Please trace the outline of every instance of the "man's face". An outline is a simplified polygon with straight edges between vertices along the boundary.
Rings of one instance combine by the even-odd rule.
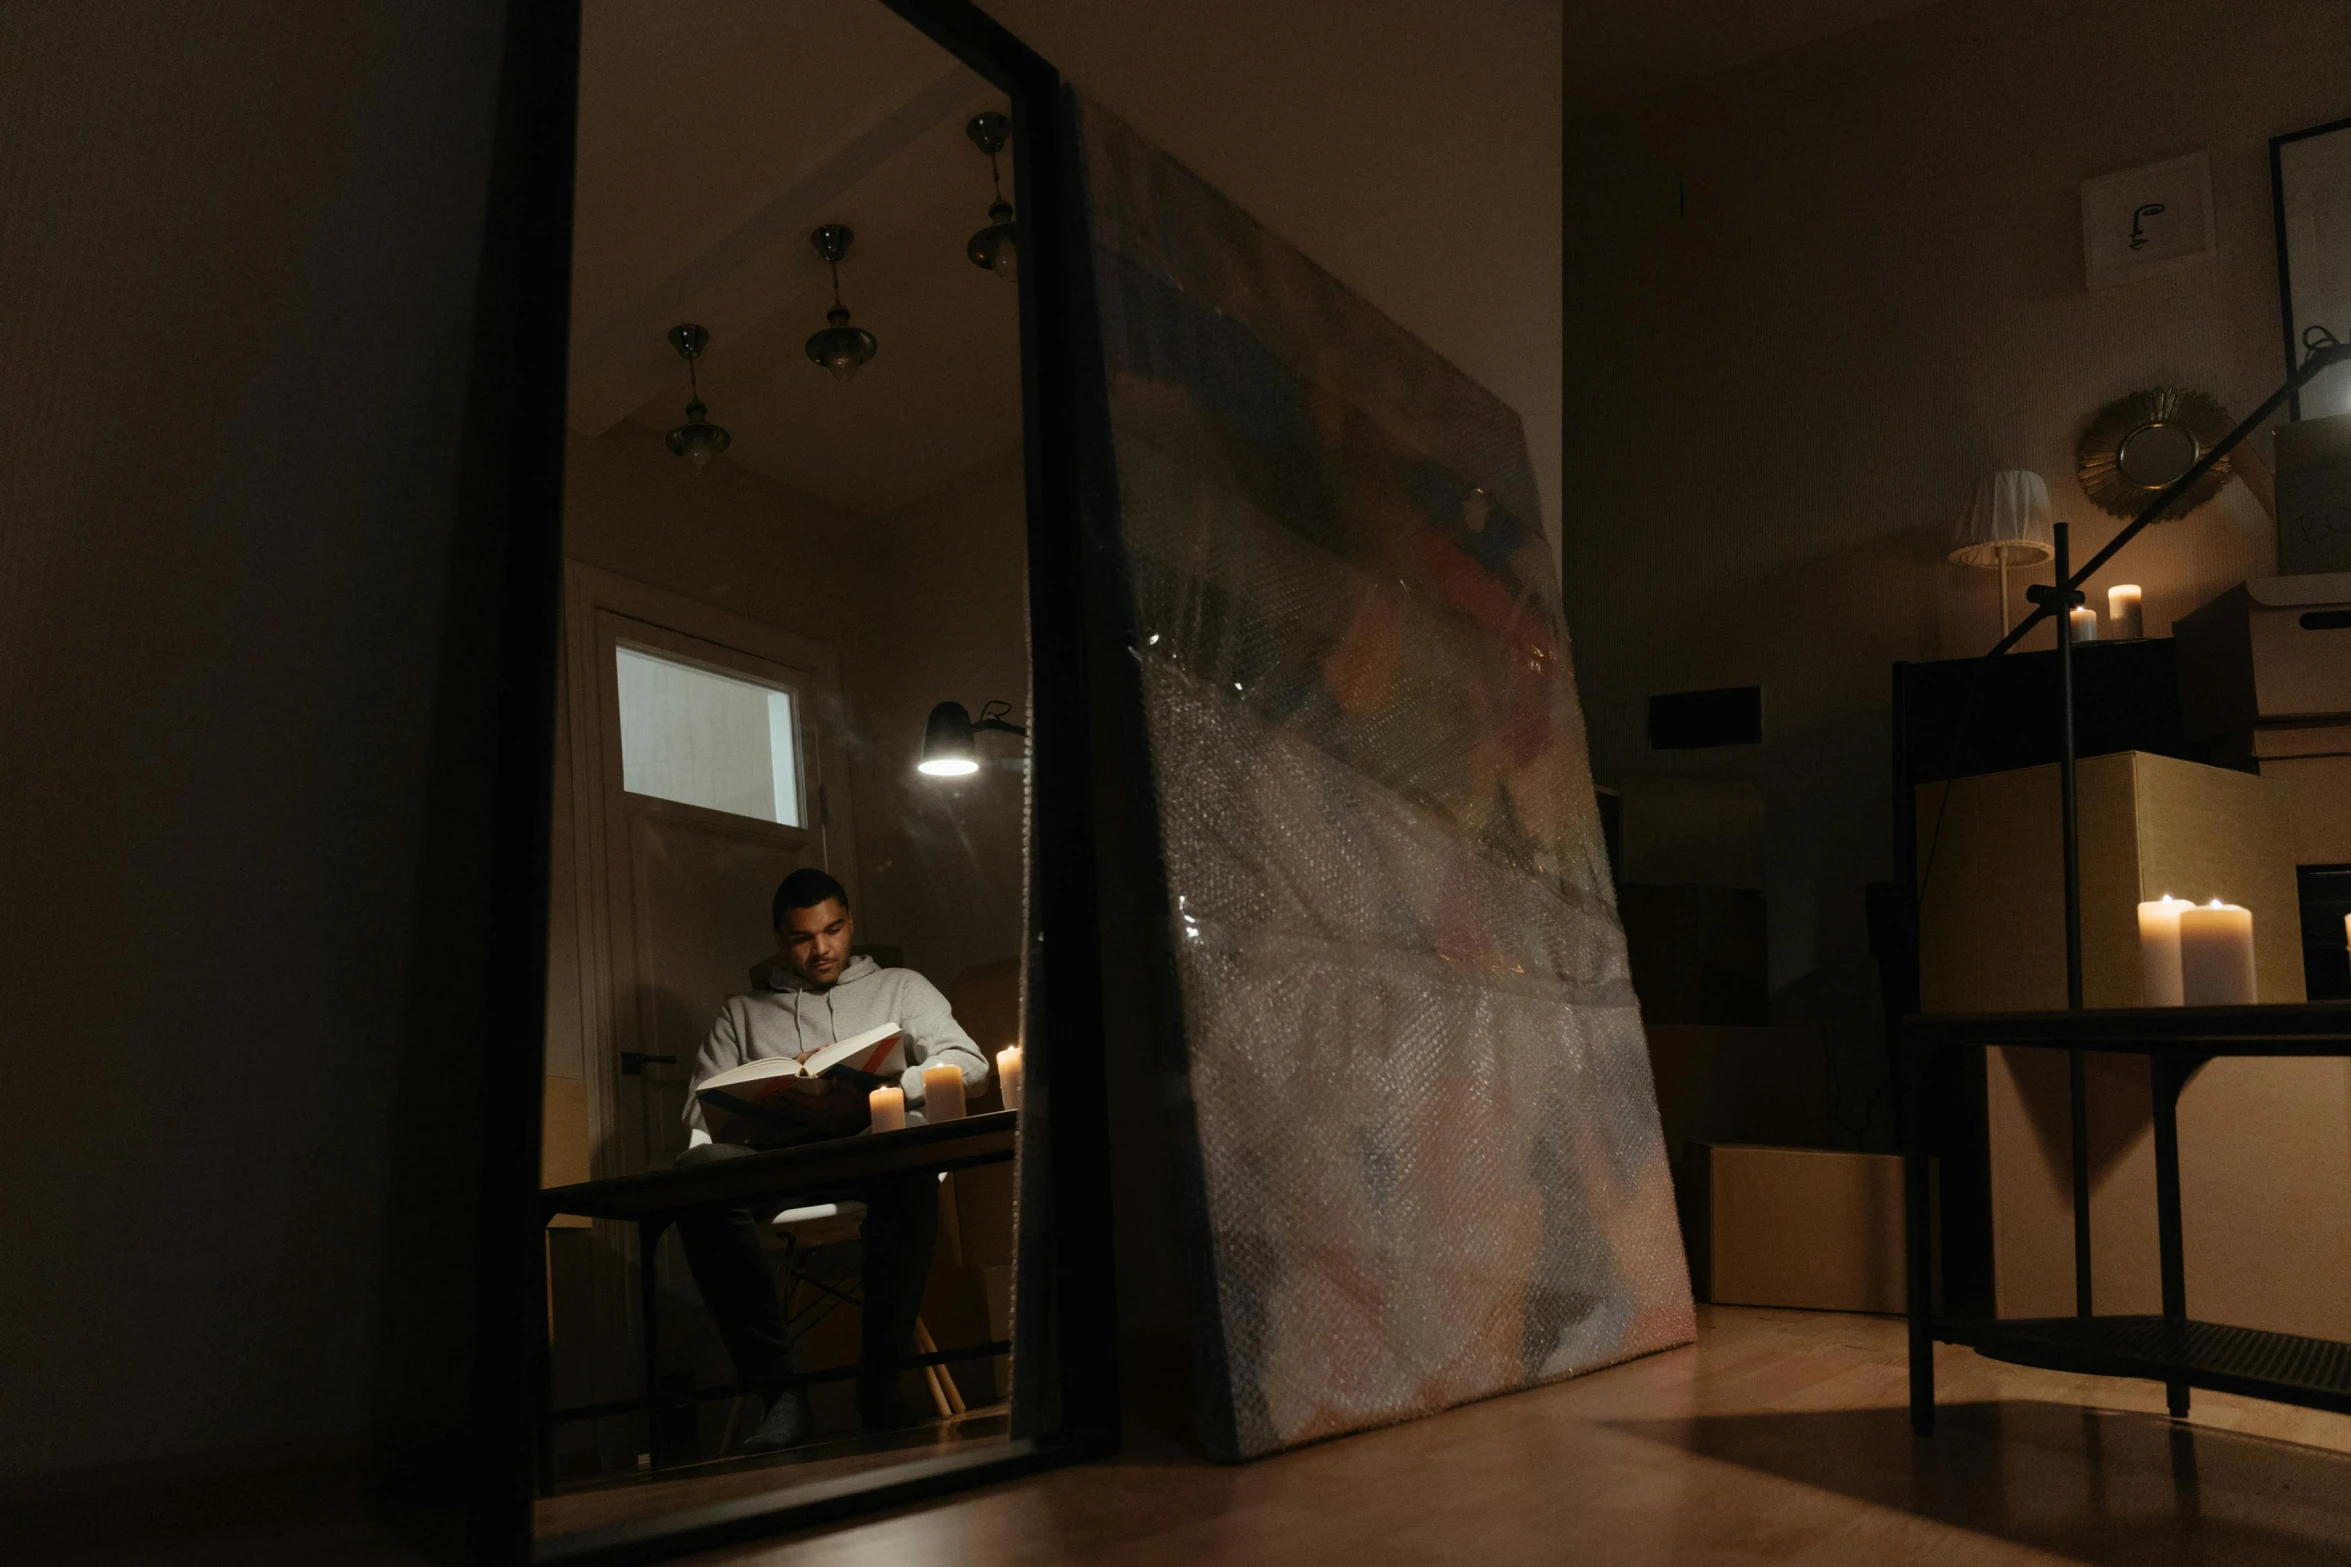
[[[828,899],[812,907],[786,910],[784,922],[777,930],[787,960],[799,975],[811,985],[827,986],[837,981],[849,961],[854,925],[853,915],[839,899]]]

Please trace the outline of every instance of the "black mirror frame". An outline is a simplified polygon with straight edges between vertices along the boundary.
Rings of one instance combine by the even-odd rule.
[[[2284,186],[2283,149],[2290,144],[2351,131],[2351,118],[2345,118],[2272,138],[2269,143],[2269,169],[2285,368],[2288,376],[2302,366],[2307,350],[2299,336],[2294,312],[2290,238],[2287,222]],[[2302,419],[2299,387],[2288,395],[2287,416],[2291,422]]]
[[[1033,838],[1031,962],[1053,930],[1051,981],[1031,992],[1031,1072],[1024,1099],[1019,1356],[1027,1417],[1007,1444],[851,1480],[691,1510],[536,1547],[532,1527],[536,1355],[546,1306],[536,1235],[554,723],[581,0],[512,0],[507,12],[436,701],[425,855],[420,866],[399,1100],[392,1108],[394,1211],[388,1221],[374,1425],[377,1511],[436,1558],[497,1565],[556,1560],[647,1560],[869,1513],[1115,1451],[1120,1430],[1105,1077],[1103,955],[1096,936],[1097,737],[1139,722],[1087,675],[1091,617],[1079,501],[1085,365],[1097,358],[1078,188],[1074,107],[1055,69],[966,0],[880,0],[1009,96],[1016,122],[1014,182],[1027,242],[1019,271],[1033,682],[1032,798],[1055,830]]]

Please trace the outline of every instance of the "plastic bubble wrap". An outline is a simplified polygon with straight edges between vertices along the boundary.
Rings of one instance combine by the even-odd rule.
[[[1187,1104],[1184,1156],[1204,1434],[1219,1457],[1242,1458],[1583,1371],[1690,1339],[1693,1317],[1645,1046],[1607,870],[1556,583],[1516,414],[1090,102],[1083,107],[1086,192],[1107,384],[1115,515],[1145,715],[1183,1038],[1168,1090]]]

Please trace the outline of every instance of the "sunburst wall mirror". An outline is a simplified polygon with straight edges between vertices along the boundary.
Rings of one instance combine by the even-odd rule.
[[[2103,406],[2089,419],[2076,450],[2077,475],[2086,494],[2100,509],[2119,517],[2131,518],[2228,435],[2234,422],[2217,400],[2201,392],[2175,387],[2155,387],[2128,395]],[[2165,509],[2158,521],[2184,517],[2217,495],[2231,476],[2231,463],[2224,457]]]

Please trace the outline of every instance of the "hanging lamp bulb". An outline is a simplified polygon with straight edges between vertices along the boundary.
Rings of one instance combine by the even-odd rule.
[[[695,365],[710,339],[706,328],[690,323],[673,326],[667,338],[686,363],[689,371],[690,400],[685,409],[685,423],[669,431],[664,442],[673,454],[690,460],[698,472],[706,469],[711,459],[726,450],[732,441],[729,431],[707,421],[707,408],[699,397]]]
[[[853,240],[853,231],[842,224],[825,224],[813,231],[810,241],[830,267],[833,287],[833,305],[827,314],[828,326],[812,335],[805,346],[808,357],[844,384],[853,378],[859,368],[874,357],[879,345],[872,332],[852,325],[850,313],[840,301],[838,267]]]
[[[1017,275],[1019,243],[1015,209],[1002,195],[998,157],[1009,141],[1013,124],[1008,116],[990,110],[974,116],[966,125],[967,135],[990,159],[995,198],[988,211],[990,225],[974,233],[967,243],[966,256],[975,264],[1009,280]]]

